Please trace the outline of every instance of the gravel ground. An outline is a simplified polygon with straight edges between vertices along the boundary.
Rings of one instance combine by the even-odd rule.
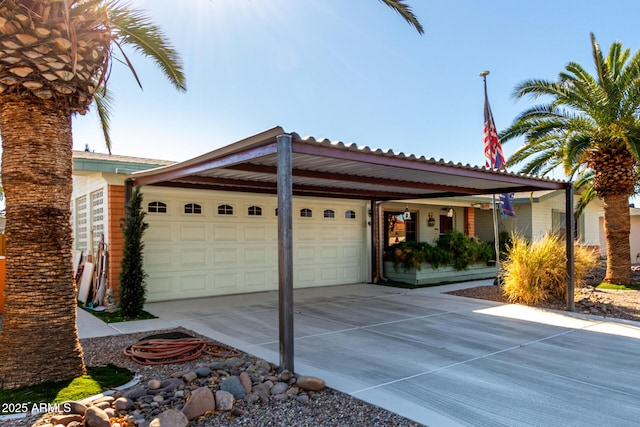
[[[601,283],[605,277],[606,265],[601,262],[583,281],[584,286],[576,288],[574,292],[575,311],[582,313],[610,318],[640,321],[640,291],[634,290],[616,290],[598,289],[594,287]],[[448,294],[508,303],[507,298],[498,286],[481,286],[452,292]],[[537,305],[537,307],[558,310],[566,310],[566,301],[547,301]],[[640,283],[640,265],[633,265],[632,270],[632,278],[635,283]]]
[[[188,425],[193,427],[216,426],[241,426],[252,427],[281,426],[324,426],[328,427],[343,426],[384,426],[415,427],[421,425],[396,414],[329,388],[313,394],[308,402],[301,402],[293,400],[281,401],[271,400],[267,403],[259,402],[255,403],[237,402],[235,406],[243,410],[243,415],[233,417],[227,412],[217,412],[209,416],[194,420]],[[173,373],[193,370],[198,366],[218,359],[208,356],[187,363],[151,366],[139,365],[127,358],[122,352],[125,347],[152,333],[147,332],[81,340],[87,366],[99,366],[111,363],[126,367],[142,376],[141,383],[145,383],[150,379],[166,379]],[[0,421],[0,427],[30,427],[41,426],[47,423],[51,414],[41,414],[17,420]],[[179,328],[173,330],[187,333],[194,336],[198,335],[186,329]],[[243,353],[241,357],[254,362],[254,357]]]

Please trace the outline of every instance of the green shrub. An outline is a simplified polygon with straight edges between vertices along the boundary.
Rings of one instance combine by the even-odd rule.
[[[529,242],[521,236],[513,236],[511,245],[508,249],[508,256],[503,265],[503,290],[510,302],[528,304],[537,304],[551,300],[561,300],[566,298],[566,245],[564,239],[552,234],[547,234],[539,240],[534,242]],[[580,286],[580,280],[596,263],[596,256],[594,251],[575,245],[575,270],[576,286]]]
[[[122,315],[131,318],[138,318],[143,311],[146,291],[145,281],[147,276],[143,268],[143,253],[144,245],[142,239],[144,233],[148,226],[144,221],[145,213],[142,209],[142,196],[139,191],[139,187],[135,187],[131,198],[125,207],[126,217],[120,221],[124,236],[123,257],[121,263],[119,298],[119,304]]]
[[[390,247],[385,253],[385,260],[393,262],[397,269],[400,264],[404,269],[415,268],[419,271],[422,264],[429,263],[433,269],[450,265],[459,270],[463,270],[473,263],[481,262],[486,263],[495,258],[494,250],[490,244],[467,236],[457,230],[452,230],[443,235],[432,245],[426,242],[401,242]]]

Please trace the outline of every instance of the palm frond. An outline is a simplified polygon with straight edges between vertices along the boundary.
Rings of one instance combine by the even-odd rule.
[[[380,0],[389,7],[397,12],[408,23],[416,29],[420,35],[424,34],[424,30],[421,24],[417,18],[414,14],[410,6],[405,4],[404,0]]]
[[[110,91],[107,91],[102,88],[100,86],[94,95],[94,100],[98,116],[108,152],[111,154],[112,142],[110,135],[110,121],[114,99]]]
[[[182,59],[175,49],[169,42],[166,36],[160,28],[151,21],[144,11],[133,9],[129,4],[123,4],[117,0],[110,0],[108,4],[109,21],[114,33],[114,39],[118,41],[118,46],[130,45],[136,52],[153,60],[174,87],[182,91],[186,91],[186,78],[183,71]]]

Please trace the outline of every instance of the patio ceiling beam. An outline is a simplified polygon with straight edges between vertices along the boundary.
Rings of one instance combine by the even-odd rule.
[[[232,191],[252,192],[276,194],[277,190],[277,186],[273,182],[239,180],[198,176],[196,177],[185,177],[178,180],[163,182],[159,182],[149,185],[179,188],[185,188],[211,190]],[[367,190],[356,188],[347,188],[294,184],[293,189],[294,195],[311,195],[319,197],[334,197],[369,200],[372,196],[388,200],[402,198],[416,198],[418,195],[405,189],[402,191],[394,191],[394,189],[374,190]]]
[[[564,189],[564,182],[549,181],[541,179],[515,175],[508,173],[478,168],[457,167],[452,164],[437,163],[415,159],[386,156],[380,156],[379,154],[345,150],[302,143],[293,144],[293,153],[338,159],[404,169],[429,172],[452,176],[507,183],[525,186],[535,186],[538,190],[549,189]]]
[[[291,173],[295,177],[301,177],[340,181],[376,185],[382,184],[386,186],[402,188],[410,188],[443,191],[450,191],[459,194],[477,194],[477,190],[463,187],[431,183],[427,183],[412,181],[384,178],[369,176],[344,174],[327,171],[317,171],[305,169],[298,169],[294,168]],[[272,166],[251,164],[238,164],[225,168],[238,171],[275,175],[278,169]]]

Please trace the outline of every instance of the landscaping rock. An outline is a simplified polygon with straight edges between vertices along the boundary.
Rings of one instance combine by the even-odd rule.
[[[153,380],[149,380],[147,384],[147,388],[150,390],[156,390],[160,388],[162,383],[160,382],[162,381],[155,379],[151,379]]]
[[[251,392],[257,395],[264,401],[268,401],[270,394],[270,386],[266,383],[261,383],[254,385]]]
[[[230,376],[223,380],[220,386],[220,390],[226,391],[232,394],[234,398],[239,400],[244,398],[246,394],[245,389],[240,380],[239,376]]]
[[[136,400],[146,394],[147,392],[146,388],[143,386],[136,386],[126,392],[125,391],[125,396],[135,401]]]
[[[201,378],[203,378],[207,377],[211,375],[211,369],[207,368],[209,367],[201,366],[203,367],[198,367],[195,371],[196,375]]]
[[[110,427],[110,421],[108,416],[105,411],[95,406],[90,406],[86,411],[84,418],[85,425],[88,427]]]
[[[232,394],[224,390],[220,390],[215,393],[215,406],[217,410],[222,411],[230,411],[233,407],[234,402],[234,398]]]
[[[77,421],[82,422],[83,418],[81,415],[77,414],[61,414],[57,415],[54,415],[51,419],[51,421],[54,425],[59,424],[65,426],[66,426],[73,421]]]
[[[268,374],[271,370],[271,366],[268,361],[262,360],[258,360],[256,363],[256,372],[260,374],[260,375],[264,375]]]
[[[207,387],[200,387],[193,391],[190,398],[183,407],[182,411],[189,421],[200,416],[206,412],[215,410],[216,406],[215,399],[212,391]]]
[[[189,383],[197,378],[198,376],[195,372],[191,371],[193,372],[189,372],[183,375],[183,377],[182,377],[185,383]]]
[[[326,387],[325,381],[319,378],[311,376],[298,376],[296,383],[300,388],[307,390],[314,391],[320,391]]]
[[[125,397],[120,397],[114,401],[113,406],[116,411],[122,412],[127,411],[131,409],[133,405],[133,403],[129,398]]]
[[[244,389],[246,394],[250,393],[252,388],[252,382],[250,376],[246,373],[248,372],[244,371],[240,373],[239,378],[240,381]]]
[[[66,412],[70,414],[78,414],[83,416],[87,410],[87,406],[84,404],[80,402],[76,401],[67,401],[62,403],[61,407],[65,408]]]
[[[282,382],[278,382],[271,388],[270,392],[272,395],[276,395],[284,393],[289,387],[287,383]]]
[[[157,417],[153,419],[149,425],[149,427],[186,427],[188,424],[188,420],[184,413],[177,411],[173,409],[168,410],[163,412]]]

